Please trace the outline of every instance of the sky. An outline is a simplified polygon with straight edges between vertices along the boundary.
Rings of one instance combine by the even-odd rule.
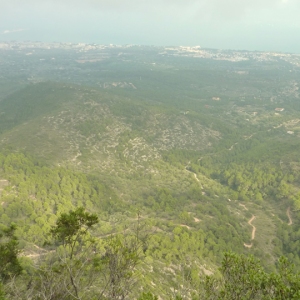
[[[0,41],[22,41],[26,40],[48,42],[60,42],[110,44],[135,44],[165,46],[199,46],[206,48],[269,51],[300,53],[300,0],[146,0],[12,0],[0,0]]]

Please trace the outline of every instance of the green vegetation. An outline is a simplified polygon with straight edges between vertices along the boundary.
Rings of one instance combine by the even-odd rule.
[[[143,276],[145,276],[143,268],[139,268],[145,258],[145,248],[148,242],[142,234],[139,222],[134,231],[121,235],[112,235],[108,238],[100,239],[92,235],[92,229],[99,221],[97,215],[86,212],[80,207],[73,211],[61,214],[56,223],[50,230],[50,234],[56,247],[52,250],[40,255],[38,262],[31,266],[27,273],[20,275],[22,268],[17,257],[17,240],[13,234],[16,227],[12,226],[4,230],[5,236],[10,239],[5,243],[1,242],[1,286],[0,295],[1,299],[104,299],[131,299],[140,293],[140,287],[144,288]],[[278,272],[266,272],[258,260],[252,256],[248,257],[231,253],[225,253],[220,270],[220,275],[200,276],[192,264],[187,263],[182,267],[183,275],[180,289],[174,290],[174,295],[167,293],[169,299],[268,299],[297,299],[300,295],[300,272],[296,273],[292,264],[285,258],[280,258],[278,264]],[[154,300],[159,298],[150,292],[143,292],[138,300]]]
[[[3,67],[0,71],[0,223],[2,231],[0,252],[8,250],[12,253],[1,274],[5,290],[18,286],[18,295],[9,293],[7,297],[23,299],[21,294],[43,292],[42,298],[54,292],[56,299],[85,299],[101,299],[97,295],[127,299],[176,299],[221,299],[247,298],[262,299],[296,299],[299,295],[293,294],[300,265],[300,196],[299,153],[300,142],[299,95],[298,90],[299,68],[284,58],[273,56],[270,60],[260,61],[254,58],[246,61],[235,62],[173,55],[163,49],[134,47],[105,49],[105,53],[92,52],[36,50],[35,54],[27,57],[25,51],[13,52],[0,51],[0,61]],[[295,265],[295,273],[284,259],[279,260],[282,255]],[[25,67],[20,76],[15,60]],[[142,226],[147,240],[135,231]],[[252,268],[259,269],[261,275],[257,280]],[[94,63],[88,61],[99,56],[104,58]],[[235,289],[239,281],[249,284]],[[127,293],[131,283],[133,294]],[[117,285],[106,286],[109,280]]]
[[[223,276],[219,280],[212,277],[207,277],[204,283],[204,296],[202,299],[245,299],[296,299],[300,296],[299,278],[300,274],[294,272],[294,267],[284,258],[280,258],[278,265],[278,273],[266,273],[263,269],[259,261],[251,257],[238,256],[228,252],[225,256],[220,270]],[[200,299],[196,297],[195,299]]]
[[[0,270],[0,274],[1,282],[5,282],[11,277],[20,275],[22,268],[18,260],[18,255],[20,251],[18,249],[18,242],[15,233],[16,228],[14,225],[10,225],[8,228],[4,228],[0,234],[1,243],[0,244],[0,253],[1,259]]]

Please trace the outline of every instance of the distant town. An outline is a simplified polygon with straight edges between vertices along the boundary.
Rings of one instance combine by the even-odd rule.
[[[176,56],[200,58],[206,58],[216,60],[220,60],[236,62],[252,60],[261,61],[273,61],[282,60],[290,63],[295,66],[300,67],[300,54],[296,54],[276,52],[246,51],[248,50],[239,51],[235,50],[211,49],[202,48],[201,46],[178,46],[160,47],[137,45],[118,45],[112,44],[106,45],[79,43],[61,43],[57,42],[49,43],[28,41],[24,42],[11,41],[9,42],[0,42],[0,50],[15,50],[24,51],[28,50],[27,55],[32,55],[34,49],[47,50],[72,50],[83,53],[91,51],[100,51],[112,49],[119,49],[119,50],[131,48],[150,48],[157,49],[162,56]]]

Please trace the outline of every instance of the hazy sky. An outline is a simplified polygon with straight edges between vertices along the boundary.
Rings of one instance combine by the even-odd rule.
[[[300,53],[300,0],[146,0],[21,0],[0,0],[0,41],[19,40],[31,40],[73,42],[127,44],[162,45],[198,45],[209,48],[261,50],[295,52]]]

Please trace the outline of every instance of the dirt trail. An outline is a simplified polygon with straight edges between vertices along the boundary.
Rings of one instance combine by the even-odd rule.
[[[227,150],[231,151],[234,147],[234,146],[238,144],[237,142],[235,143]]]
[[[194,172],[194,176],[197,182],[198,181],[199,183],[199,180],[196,174]]]
[[[243,207],[244,209],[248,211],[248,208],[243,204],[239,203],[239,206]]]
[[[185,168],[186,171],[192,173],[196,181],[200,183],[201,190],[202,188],[203,190],[203,187],[200,182],[200,181],[197,176],[197,174],[187,169],[188,167],[187,165]]]
[[[184,227],[190,230],[192,228],[189,226],[184,224],[180,224],[181,227]]]
[[[54,250],[52,250],[46,253],[39,253],[25,254],[21,255],[23,254],[19,255],[22,256],[32,258],[39,257],[49,254],[47,253],[52,253],[56,251]]]
[[[252,224],[253,220],[257,217],[255,217],[254,214],[248,222],[249,225],[252,226],[252,231],[251,240],[254,240],[255,239],[256,227],[253,225]],[[248,248],[251,248],[253,245],[253,243],[249,244],[244,243],[244,246]]]
[[[47,250],[40,247],[34,244],[33,243],[33,247],[34,247],[39,251],[41,252],[37,253],[36,252],[30,253],[21,253],[20,256],[22,257],[26,257],[33,258],[38,257],[49,254],[50,253],[52,253],[56,251],[54,250]]]
[[[256,217],[253,215],[252,217],[248,222],[249,225],[251,225],[253,229],[252,231],[252,235],[251,239],[254,240],[256,231],[256,228],[253,224],[252,226],[252,222]]]
[[[289,226],[293,224],[293,223],[290,213],[290,208],[289,206],[286,212],[287,216],[288,216],[289,222],[288,224]]]

